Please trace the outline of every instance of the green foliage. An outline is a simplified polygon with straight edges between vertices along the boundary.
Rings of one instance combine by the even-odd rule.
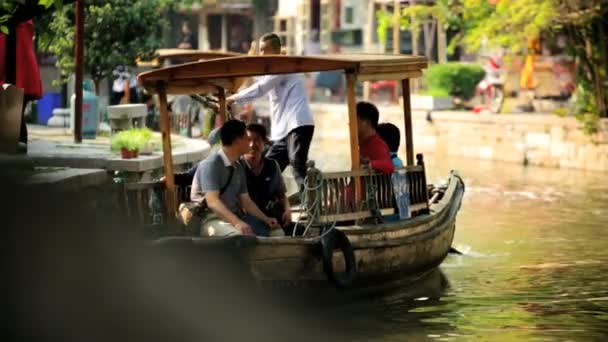
[[[400,14],[400,27],[411,31],[415,40],[420,29],[420,20],[433,18],[446,28],[450,28],[459,32],[448,44],[448,51],[452,51],[457,46],[462,46],[471,53],[486,49],[503,48],[512,54],[522,55],[526,53],[528,39],[556,34],[568,34],[569,54],[577,58],[577,73],[581,79],[585,80],[585,90],[594,96],[583,96],[584,100],[593,101],[597,112],[601,116],[608,116],[608,91],[605,86],[608,82],[608,23],[606,19],[608,12],[608,2],[596,0],[592,1],[534,0],[497,0],[495,6],[486,0],[437,0],[434,5],[422,5],[404,6]],[[392,14],[378,11],[378,34],[381,41],[385,42],[387,29],[393,24]]]
[[[145,128],[140,129],[136,128],[122,131],[116,134],[111,137],[111,150],[118,151],[124,148],[131,151],[142,149],[151,139],[152,133],[149,129]]]
[[[428,88],[427,93],[434,96],[443,95],[448,95],[465,99],[470,99],[475,93],[476,85],[483,79],[485,72],[479,65],[451,62],[449,63],[432,65],[424,73],[423,78]]]
[[[596,104],[597,102],[592,91],[589,90],[590,87],[583,81],[578,83],[573,95],[572,110],[576,118],[582,125],[582,131],[589,135],[597,133],[599,128],[600,115],[598,114],[598,110]]]
[[[153,59],[156,50],[161,46],[161,29],[167,23],[163,20],[162,9],[167,0],[90,0],[85,3],[85,26],[84,30],[85,58],[85,72],[91,75],[97,86],[103,78],[110,75],[114,67],[119,64],[134,66],[137,58],[146,59]],[[54,13],[48,27],[53,34],[46,49],[58,56],[57,65],[64,76],[68,75],[74,70],[74,54],[75,32],[74,7],[70,6]]]
[[[61,8],[65,0],[2,0],[0,3],[0,32],[9,35],[9,29],[7,23],[17,11],[19,9],[26,12],[31,11],[35,11],[40,6],[47,10],[53,7],[57,9]]]

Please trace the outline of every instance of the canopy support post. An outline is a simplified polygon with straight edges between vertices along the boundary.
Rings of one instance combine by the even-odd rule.
[[[227,119],[226,97],[224,88],[220,87],[218,87],[218,98],[219,112],[222,119],[222,123],[226,123]]]
[[[163,161],[166,192],[166,206],[168,217],[172,219],[177,211],[177,199],[175,187],[173,168],[172,153],[171,140],[170,121],[168,112],[166,88],[164,82],[158,81],[156,85],[156,90],[159,97],[160,115],[160,126],[162,135],[163,155]]]
[[[403,79],[401,82],[402,88],[403,100],[404,116],[404,120],[406,156],[406,160],[407,166],[414,166],[414,161],[412,127],[412,117],[410,99],[410,86],[409,79]]]
[[[349,126],[351,154],[351,167],[352,171],[356,171],[360,170],[360,159],[358,133],[358,125],[356,109],[356,100],[355,85],[356,79],[354,74],[350,73],[346,73],[345,75],[347,83],[346,87],[349,119]],[[361,197],[361,186],[360,177],[356,176],[355,179],[355,195],[356,203],[358,203]]]

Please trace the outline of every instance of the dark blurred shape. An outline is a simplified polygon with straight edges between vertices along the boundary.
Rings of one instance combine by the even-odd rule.
[[[125,225],[119,205],[120,183],[69,192],[46,186],[28,186],[20,184],[20,170],[13,171],[0,196],[2,200],[3,279],[7,287],[7,329],[10,339],[2,340],[127,341],[210,341],[261,340],[274,341],[314,339],[336,339],[340,332],[316,310],[309,310],[303,301],[260,288],[251,278],[248,267],[241,255],[246,249],[235,244],[210,249],[189,245],[172,244],[153,247],[139,238],[136,227]],[[3,169],[0,176],[8,180],[8,173]]]

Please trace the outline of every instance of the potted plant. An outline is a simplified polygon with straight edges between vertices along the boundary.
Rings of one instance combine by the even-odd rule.
[[[122,131],[114,135],[111,139],[111,149],[115,151],[120,151],[122,159],[138,158],[139,150],[143,148],[151,137],[143,133],[141,129],[131,129],[129,130]]]

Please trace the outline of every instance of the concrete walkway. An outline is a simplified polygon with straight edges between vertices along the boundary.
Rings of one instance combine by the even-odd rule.
[[[72,134],[66,128],[53,128],[44,126],[28,125],[28,136],[29,140],[27,157],[37,166],[49,166],[94,169],[103,169],[110,171],[145,172],[163,167],[162,153],[160,149],[161,134],[154,131],[152,140],[158,143],[159,149],[149,155],[141,155],[137,158],[131,159],[121,159],[119,153],[110,150],[110,138],[99,136],[95,139],[84,139],[81,144],[74,143]],[[206,141],[199,139],[190,139],[172,134],[173,165],[198,162],[208,155],[211,148]]]

